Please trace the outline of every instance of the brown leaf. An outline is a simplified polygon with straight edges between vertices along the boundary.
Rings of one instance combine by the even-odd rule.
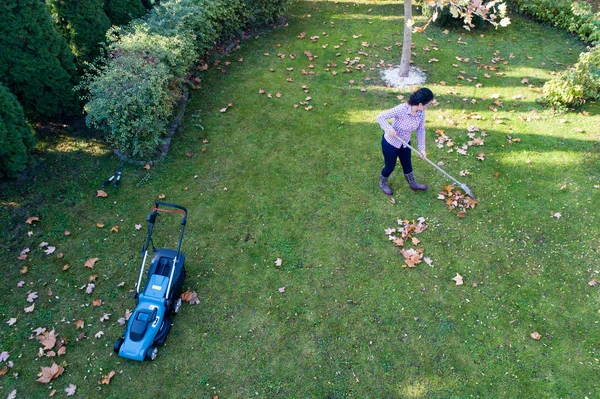
[[[457,286],[459,285],[463,285],[463,276],[457,273],[457,275],[451,280],[454,280],[455,281]]]
[[[97,307],[101,306],[102,304],[102,300],[99,298],[97,298],[92,301],[92,306]]]
[[[112,370],[102,379],[101,384],[105,384],[108,385],[113,376],[116,374],[114,370]]]
[[[164,194],[159,194],[158,197],[160,199],[165,199],[166,197],[166,195]]]
[[[84,263],[84,267],[92,268],[96,265],[94,264],[100,259],[98,258],[90,258]]]
[[[535,331],[530,334],[531,338],[535,340],[539,340],[541,339],[541,335],[536,331]]]
[[[97,197],[103,197],[103,198],[108,196],[108,195],[105,191],[101,190],[97,190]]]
[[[52,380],[60,376],[64,371],[63,367],[55,363],[53,363],[51,367],[41,367],[41,372],[37,375],[41,376],[36,381],[43,383],[48,383]]]
[[[54,330],[51,331],[46,333],[42,335],[38,336],[38,340],[41,345],[43,345],[43,349],[46,350],[52,349],[55,346],[56,342],[56,338]]]
[[[143,168],[147,170],[150,170],[151,168],[150,164],[146,164]]]
[[[85,325],[85,324],[84,320],[80,319],[75,322],[76,329],[83,329]]]
[[[27,218],[27,219],[25,223],[27,224],[31,224],[29,225],[34,224],[32,223],[40,220],[39,217],[31,217]]]
[[[67,349],[66,346],[60,346],[62,347],[58,348],[57,353],[58,356],[61,356],[65,354]]]
[[[114,232],[118,233],[119,229],[119,227],[120,226],[116,225],[112,227],[110,231],[113,232]]]

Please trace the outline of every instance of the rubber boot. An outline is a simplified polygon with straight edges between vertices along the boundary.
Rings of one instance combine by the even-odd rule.
[[[428,189],[428,186],[423,184],[419,184],[416,180],[413,173],[412,172],[408,174],[405,174],[405,177],[410,186],[411,189],[417,191],[424,191]]]
[[[380,181],[379,186],[384,193],[388,195],[392,195],[393,193],[391,189],[388,185],[388,177],[384,177],[383,175],[380,175]]]

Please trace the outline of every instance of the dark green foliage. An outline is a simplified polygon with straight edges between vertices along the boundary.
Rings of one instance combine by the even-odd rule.
[[[47,4],[52,14],[58,29],[62,36],[67,39],[74,54],[80,61],[91,61],[99,55],[99,43],[105,41],[105,35],[111,24],[103,9],[103,4],[101,0],[47,0]]]
[[[248,25],[251,27],[255,27],[276,22],[277,19],[286,14],[287,10],[291,3],[289,0],[244,0],[249,10],[251,10],[248,21]]]
[[[60,36],[54,28],[51,16],[46,6],[38,0],[6,0],[0,3],[0,13],[2,20],[0,28],[0,83],[4,83],[18,99],[28,116],[38,120],[73,114],[78,108],[75,94],[72,89],[76,80],[76,70],[72,54],[65,39]]]
[[[33,148],[36,141],[32,133],[32,129],[25,120],[23,109],[15,97],[4,85],[0,84],[0,177],[6,176],[10,178],[18,177],[16,176],[26,168],[28,158],[27,155],[27,150]]]
[[[595,43],[600,42],[600,20],[597,15],[593,13],[591,6],[585,2],[581,1],[561,0],[509,0],[515,10],[521,13],[525,13],[542,22],[548,23],[577,35],[583,40],[588,42]]]
[[[127,24],[132,20],[143,16],[146,12],[146,8],[141,0],[106,0],[104,8],[105,11],[112,24],[119,26]]]

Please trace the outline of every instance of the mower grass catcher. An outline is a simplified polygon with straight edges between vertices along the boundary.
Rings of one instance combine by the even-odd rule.
[[[171,316],[179,312],[182,302],[180,295],[186,272],[184,266],[185,258],[181,251],[181,247],[187,216],[186,208],[173,204],[161,202],[157,202],[147,218],[148,224],[148,235],[145,243],[142,248],[142,261],[141,268],[136,286],[137,307],[131,316],[122,337],[118,338],[114,346],[114,350],[118,355],[129,359],[142,361],[147,359],[154,360],[158,352],[158,347],[164,344],[171,327]],[[152,242],[153,257],[149,267],[145,288],[140,291],[151,238],[158,212],[178,212],[182,214],[180,235],[177,250],[163,248],[156,250]],[[173,209],[159,209],[160,205]]]

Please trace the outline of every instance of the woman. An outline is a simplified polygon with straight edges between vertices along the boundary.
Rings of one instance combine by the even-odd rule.
[[[397,160],[399,158],[406,179],[411,189],[423,191],[427,190],[428,186],[417,182],[413,174],[411,159],[411,150],[401,142],[410,143],[412,131],[416,131],[417,145],[421,158],[426,158],[425,143],[425,111],[432,102],[434,97],[432,91],[427,88],[421,88],[410,95],[408,102],[381,113],[375,118],[384,131],[382,139],[382,150],[385,165],[381,172],[380,179],[380,187],[385,194],[392,195],[392,191],[388,185],[388,178],[395,168]]]

